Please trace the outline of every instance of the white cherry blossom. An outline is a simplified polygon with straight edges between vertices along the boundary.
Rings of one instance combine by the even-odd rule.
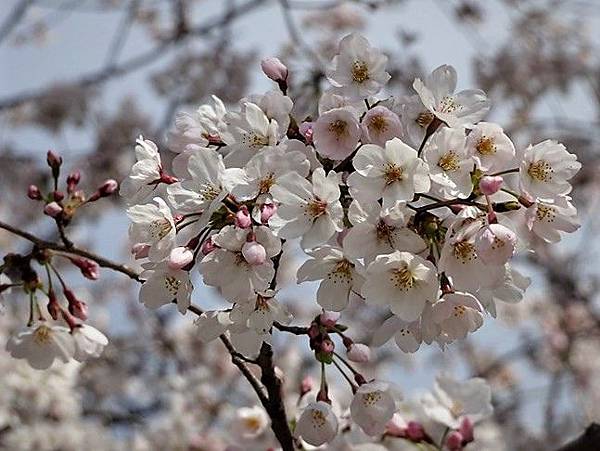
[[[264,113],[269,120],[274,120],[278,126],[278,136],[283,138],[286,134],[290,123],[290,114],[292,110],[293,104],[292,100],[277,90],[267,92],[263,95],[254,95],[240,101],[242,103],[249,102],[257,105]]]
[[[326,310],[338,312],[343,310],[347,305],[352,292],[359,294],[365,278],[360,274],[362,265],[354,259],[347,257],[342,249],[326,245],[305,252],[311,257],[297,271],[297,282],[321,280],[317,293],[317,303]]]
[[[233,424],[233,433],[241,439],[252,439],[257,437],[267,429],[270,423],[269,418],[263,407],[258,406],[254,406],[252,407],[244,407],[237,409]]]
[[[497,314],[496,302],[501,302],[513,304],[520,302],[523,298],[525,291],[531,283],[531,279],[522,275],[519,271],[507,264],[504,266],[504,273],[498,282],[491,287],[483,288],[477,291],[476,296],[487,312],[495,318]]]
[[[128,208],[127,214],[132,223],[129,229],[129,235],[132,242],[134,243],[148,246],[148,256],[151,261],[158,262],[165,258],[169,253],[172,248],[175,241],[176,230],[174,220],[170,209],[162,198],[158,197],[153,199],[154,203],[135,205]]]
[[[479,122],[471,131],[467,138],[467,148],[469,153],[477,163],[478,168],[483,171],[496,172],[508,169],[515,157],[515,147],[510,139],[498,124],[487,122]]]
[[[286,308],[275,299],[275,293],[272,289],[264,292],[258,293],[250,299],[241,301],[235,304],[229,316],[230,320],[237,325],[241,325],[246,328],[255,330],[259,334],[267,334],[270,330],[274,322],[285,324],[290,324],[292,317]]]
[[[433,303],[437,300],[439,287],[436,269],[432,263],[418,256],[405,252],[396,251],[390,254],[379,256],[367,267],[366,280],[361,291],[367,302],[377,305],[389,305],[392,312],[405,321],[413,321],[419,318],[427,302]]]
[[[411,322],[404,321],[392,314],[375,332],[371,344],[376,347],[380,347],[393,338],[398,348],[407,353],[413,353],[418,350],[422,342],[420,323],[419,319]]]
[[[384,106],[376,106],[367,111],[361,122],[363,133],[363,142],[375,144],[384,147],[386,142],[396,137],[402,137],[402,125],[398,115]]]
[[[333,440],[337,434],[338,430],[338,420],[330,405],[322,401],[309,404],[303,411],[296,424],[295,435],[311,445],[316,446],[320,446]]]
[[[22,329],[10,337],[6,345],[6,349],[14,359],[26,359],[30,366],[36,369],[47,369],[57,360],[67,363],[74,355],[76,347],[75,341],[68,328],[61,326],[44,322],[40,322],[29,327]]]
[[[413,86],[427,110],[450,127],[462,127],[471,128],[488,113],[491,105],[484,92],[477,89],[465,90],[455,93],[457,78],[455,69],[448,65],[442,65],[434,70],[425,80],[415,79]]]
[[[531,196],[547,199],[552,199],[569,193],[572,187],[568,181],[581,169],[581,163],[577,161],[576,155],[569,153],[563,145],[554,140],[547,140],[538,144],[529,146],[524,152],[520,166],[519,178],[520,182],[520,188]]]
[[[75,344],[75,349],[73,357],[76,360],[82,362],[91,357],[95,358],[100,356],[104,349],[108,344],[108,340],[106,336],[96,328],[86,324],[83,324],[73,329],[72,334]]]
[[[305,249],[312,248],[328,241],[334,233],[343,230],[343,210],[339,200],[340,194],[338,174],[332,171],[326,177],[324,169],[318,168],[312,173],[312,184],[295,172],[291,172],[280,177],[278,181],[271,189],[274,200],[279,203],[276,214],[269,219],[270,228],[281,238],[288,239],[302,237],[301,246]]]
[[[481,327],[483,320],[482,308],[478,301],[472,294],[456,292],[446,294],[437,302],[432,305],[432,310],[433,320],[440,326],[441,330],[450,340],[454,340],[466,337],[468,333],[472,333]]]
[[[494,265],[504,265],[514,254],[517,241],[517,237],[515,233],[507,227],[501,224],[493,223],[487,225],[478,231],[474,238],[475,250],[478,256],[484,263]]]
[[[417,151],[403,143],[398,137],[386,142],[385,148],[370,144],[362,146],[357,152],[353,159],[354,168],[357,170],[348,177],[348,183],[352,197],[362,202],[371,202],[383,198],[383,206],[392,206],[398,201],[411,201],[415,193],[422,193],[430,190],[430,180],[428,174],[429,169],[426,163],[417,156]]]
[[[355,32],[343,38],[339,44],[339,53],[334,57],[330,68],[327,72],[327,76],[332,85],[339,88],[344,95],[351,99],[363,99],[378,93],[383,86],[389,81],[390,75],[384,70],[388,59],[380,50],[371,47],[367,39]]]
[[[352,154],[358,144],[361,134],[360,124],[352,112],[344,108],[340,108],[330,110],[322,114],[313,125],[313,141],[317,151],[320,155],[333,160],[343,160]]]
[[[577,210],[570,200],[569,196],[561,196],[549,201],[539,200],[525,210],[525,222],[527,229],[542,239],[547,242],[554,243],[561,240],[561,232],[572,233],[578,230],[580,225],[577,215]]]
[[[145,280],[140,290],[139,297],[140,301],[147,307],[153,309],[176,302],[178,311],[184,315],[191,302],[191,294],[193,287],[189,275],[187,271],[169,268],[166,261],[154,266],[150,266],[141,274],[141,278]]]
[[[387,422],[391,419],[397,409],[397,395],[389,384],[381,381],[374,381],[369,383],[361,385],[356,392],[350,405],[351,419],[368,435],[373,436],[381,434],[384,432]]]

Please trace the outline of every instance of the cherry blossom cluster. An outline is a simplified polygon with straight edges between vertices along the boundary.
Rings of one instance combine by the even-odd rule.
[[[550,140],[518,149],[498,124],[483,121],[491,106],[483,90],[469,89],[456,92],[457,78],[454,68],[445,65],[413,83],[414,96],[383,96],[390,75],[386,71],[387,57],[357,33],[343,38],[326,74],[330,86],[318,100],[318,118],[294,118],[294,102],[287,96],[289,71],[276,57],[263,60],[262,69],[279,89],[241,99],[237,108],[227,109],[218,97],[193,113],[179,113],[168,136],[169,149],[177,154],[168,171],[154,142],[139,137],[135,151],[137,160],[119,191],[127,203],[133,254],[144,263],[140,300],[151,309],[174,302],[183,314],[189,306],[192,292],[191,272],[197,268],[205,285],[215,287],[231,305],[227,309],[205,312],[197,321],[201,336],[207,341],[226,333],[238,351],[249,359],[257,358],[263,342],[270,342],[272,330],[289,324],[293,317],[277,299],[278,264],[287,251],[283,244],[296,239],[307,258],[297,271],[297,282],[317,281],[316,303],[329,315],[342,312],[353,298],[387,310],[389,317],[375,333],[373,345],[380,346],[392,338],[403,352],[415,352],[423,342],[443,347],[481,328],[485,314],[496,315],[496,302],[520,302],[530,281],[509,264],[516,252],[529,250],[531,240],[560,241],[562,234],[579,228],[569,181],[582,166],[562,144]],[[367,434],[378,434],[396,409],[382,382],[368,382],[355,374],[353,389],[366,409],[375,405],[378,413],[356,414],[353,419]],[[368,347],[356,345],[332,321],[316,319],[307,331],[318,361],[331,364],[336,349],[330,334],[342,335],[351,360],[368,361]],[[311,435],[319,425],[335,429],[325,385],[298,423],[298,431],[308,443],[326,442]],[[313,422],[302,434],[307,417]]]
[[[52,151],[47,152],[47,163],[51,171],[52,187],[45,193],[37,185],[30,185],[26,195],[41,206],[40,211],[54,220],[64,245],[63,250],[53,249],[36,243],[28,254],[10,253],[4,256],[3,262],[0,266],[0,308],[5,297],[15,290],[21,290],[29,299],[29,318],[26,325],[8,339],[6,348],[12,357],[25,360],[35,369],[48,369],[56,360],[66,363],[72,360],[82,362],[92,357],[98,357],[109,342],[102,332],[85,322],[88,318],[88,307],[86,302],[81,300],[69,286],[61,273],[59,263],[67,263],[78,269],[86,279],[95,280],[99,279],[99,267],[96,262],[71,252],[73,245],[66,235],[65,229],[70,224],[78,209],[116,192],[119,184],[114,180],[108,179],[90,195],[78,188],[81,178],[80,171],[71,172],[65,179],[65,189],[59,189],[60,172],[63,161],[61,157]],[[45,277],[38,274],[41,269]]]

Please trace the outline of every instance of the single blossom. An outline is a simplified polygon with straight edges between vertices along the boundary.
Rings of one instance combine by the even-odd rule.
[[[148,256],[151,261],[158,262],[166,258],[174,245],[176,233],[174,219],[171,210],[162,198],[157,197],[153,199],[154,203],[150,203],[141,205],[135,205],[128,208],[127,214],[132,223],[129,229],[130,240],[135,243],[140,244],[144,244],[148,246]]]
[[[319,116],[313,127],[313,131],[312,138],[317,151],[322,156],[334,160],[343,160],[352,154],[358,144],[361,134],[361,129],[358,121],[351,111],[343,108],[336,108],[328,111]]]
[[[360,386],[356,392],[350,406],[351,417],[354,422],[359,425],[366,434],[372,436],[378,435],[383,433],[389,420],[391,420],[396,410],[396,398],[391,386],[387,383],[378,381],[374,381]]]
[[[261,60],[261,67],[266,76],[275,82],[286,81],[288,76],[288,68],[276,57],[268,57]]]
[[[363,132],[363,142],[375,144],[384,147],[386,142],[396,137],[402,137],[402,125],[398,115],[384,106],[376,106],[367,111],[363,118],[361,123]]]
[[[145,280],[140,290],[139,297],[140,301],[148,308],[155,309],[175,302],[180,313],[185,314],[191,302],[191,294],[193,287],[188,272],[178,269],[170,269],[166,262],[162,262],[156,265],[149,265],[147,269],[141,274],[141,278]]]
[[[233,434],[243,440],[253,439],[261,435],[268,427],[270,423],[269,418],[263,407],[258,406],[252,407],[244,407],[237,409],[233,424],[234,427]]]
[[[505,134],[500,126],[494,123],[484,122],[479,122],[471,131],[468,136],[466,143],[469,154],[473,157],[479,169],[488,172],[498,172],[509,168],[515,157],[515,148],[509,137]]]
[[[91,357],[96,358],[100,356],[105,348],[108,344],[108,339],[104,334],[95,328],[86,324],[73,328],[72,334],[75,344],[75,349],[73,358],[81,363]]]
[[[442,333],[446,335],[449,340],[453,340],[465,338],[467,334],[475,331],[481,327],[483,323],[483,318],[482,307],[476,298],[472,294],[455,292],[446,294],[437,302],[432,306],[433,312],[433,319],[440,326]]]
[[[309,404],[303,411],[296,424],[295,435],[301,438],[310,445],[316,446],[320,446],[331,441],[336,437],[338,430],[338,421],[330,405],[322,401]]]
[[[66,363],[74,356],[76,347],[75,341],[68,328],[44,322],[40,322],[29,327],[24,328],[10,337],[6,345],[6,349],[14,359],[26,359],[30,366],[36,369],[47,369],[53,364],[56,359]]]
[[[475,236],[474,241],[475,249],[479,257],[485,263],[495,265],[503,265],[513,256],[517,242],[517,237],[515,233],[507,227],[501,224],[489,224],[481,229]]]

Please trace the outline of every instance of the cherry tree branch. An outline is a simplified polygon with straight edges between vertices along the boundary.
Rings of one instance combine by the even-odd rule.
[[[597,451],[600,444],[600,424],[596,423],[591,423],[586,429],[583,434],[574,440],[557,449],[556,451]]]
[[[261,380],[249,369],[245,358],[235,350],[234,346],[226,335],[222,334],[219,338],[231,356],[232,363],[237,366],[241,373],[253,388],[271,420],[271,427],[276,437],[280,443],[284,451],[294,451],[293,437],[288,422],[285,408],[282,397],[282,382],[275,372],[272,347],[268,343],[263,343],[259,356],[255,362],[261,369]],[[45,240],[2,221],[0,221],[0,228],[29,241],[41,249],[46,249],[81,256],[94,261],[100,266],[114,270],[123,274],[140,283],[144,282],[138,273],[124,265],[109,260],[86,250],[79,248],[74,245],[69,246]],[[277,324],[276,328],[292,333],[303,334],[307,328]],[[204,313],[202,309],[191,304],[187,310],[199,316]]]

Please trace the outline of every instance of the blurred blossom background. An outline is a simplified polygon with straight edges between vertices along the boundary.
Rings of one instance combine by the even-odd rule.
[[[195,109],[214,94],[233,106],[240,98],[274,88],[259,68],[262,57],[279,56],[290,69],[290,96],[295,100],[295,118],[313,116],[324,85],[323,64],[331,58],[341,37],[357,29],[389,56],[388,70],[392,77],[385,94],[410,95],[412,81],[444,63],[457,68],[459,88],[483,88],[494,103],[488,120],[499,122],[520,149],[550,136],[562,142],[584,165],[573,182],[573,195],[584,226],[554,247],[533,245],[536,251],[519,258],[517,265],[533,282],[521,304],[502,306],[497,316],[467,340],[450,346],[445,352],[431,345],[410,356],[392,346],[380,348],[364,372],[395,382],[407,397],[432,386],[435,375],[443,370],[462,378],[484,376],[493,386],[495,412],[480,433],[478,450],[547,450],[577,436],[591,422],[600,420],[600,308],[598,296],[598,246],[600,123],[600,2],[579,0],[353,0],[4,0],[0,9],[0,219],[49,239],[54,238],[53,223],[26,198],[27,185],[49,183],[45,155],[50,148],[62,155],[68,168],[82,171],[81,185],[91,191],[105,178],[123,179],[134,160],[133,143],[140,133],[166,151],[165,136],[177,111]],[[182,318],[170,306],[152,313],[137,302],[137,287],[124,276],[103,269],[98,283],[84,283],[78,273],[65,267],[71,284],[90,307],[90,320],[111,339],[101,358],[39,372],[8,356],[3,347],[8,335],[26,322],[27,300],[15,295],[6,301],[0,323],[0,450],[79,450],[93,443],[92,450],[224,450],[238,440],[231,433],[237,408],[257,405],[255,397],[219,343],[201,344],[190,314]],[[117,196],[80,215],[71,230],[72,240],[104,256],[133,265],[127,242],[127,218]],[[305,337],[279,335],[275,345],[290,405],[296,403],[299,383],[306,375],[318,379],[318,367],[309,354]],[[299,251],[297,261],[284,262],[290,277],[281,299],[295,314],[297,324],[306,324],[320,311],[314,300],[315,285],[294,286],[292,274],[302,260]],[[358,341],[367,343],[384,317],[358,302],[343,314]],[[216,293],[197,282],[193,301],[204,308],[224,306]],[[0,253],[23,250],[28,244],[0,231]],[[274,440],[268,429],[242,449],[265,450]]]

